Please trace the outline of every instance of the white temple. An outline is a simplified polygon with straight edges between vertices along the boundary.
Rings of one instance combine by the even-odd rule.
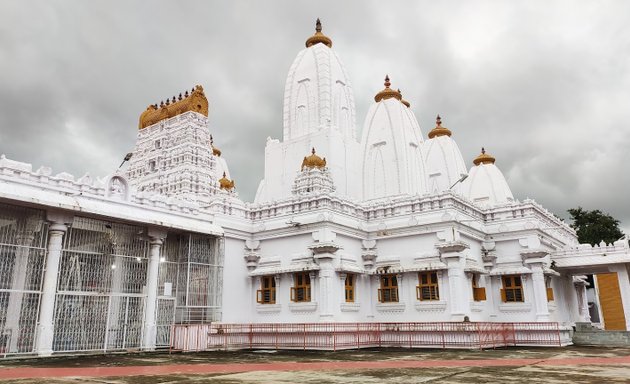
[[[376,93],[359,135],[356,124],[354,96],[348,73],[318,21],[316,30],[291,65],[285,85],[283,139],[268,139],[265,148],[265,171],[252,204],[241,201],[228,167],[229,154],[222,154],[214,142],[221,142],[221,128],[211,133],[208,128],[209,102],[201,85],[148,108],[140,117],[136,146],[128,164],[105,178],[79,177],[0,158],[0,350],[3,354],[77,352],[94,350],[153,349],[170,345],[173,324],[321,324],[462,322],[555,324],[561,346],[569,343],[573,324],[592,320],[607,329],[630,329],[630,251],[627,240],[596,246],[578,244],[574,230],[532,200],[516,200],[494,157],[482,149],[480,155],[463,157],[456,142],[458,127],[446,128],[440,117],[424,137],[412,108],[386,76],[384,88]],[[587,292],[586,274],[597,274],[595,287]]]

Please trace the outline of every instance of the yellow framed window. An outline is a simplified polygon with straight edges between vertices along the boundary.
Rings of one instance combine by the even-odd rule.
[[[396,275],[389,274],[380,276],[380,287],[378,290],[378,299],[380,303],[397,302],[399,301],[398,294],[398,290],[397,279]]]
[[[439,300],[439,292],[438,279],[437,272],[433,271],[427,272],[420,272],[418,275],[419,283],[416,289],[417,300],[422,301],[430,301]]]
[[[294,273],[294,287],[291,288],[291,301],[296,302],[311,302],[311,285],[310,276],[308,272],[303,272],[299,273]]]
[[[472,282],[473,300],[476,301],[485,301],[486,299],[486,292],[485,287],[479,287],[478,284],[479,275],[477,274],[473,274],[472,278]]]
[[[356,275],[352,274],[348,274],[346,275],[345,284],[345,301],[351,303],[355,301],[355,293],[354,288],[355,290]]]
[[[502,277],[503,289],[502,287],[501,291],[502,302],[524,302],[524,297],[523,290],[522,279],[520,275],[506,275]]]
[[[261,281],[261,288],[257,292],[257,303],[262,304],[275,304],[276,300],[276,285],[274,276],[262,276]]]

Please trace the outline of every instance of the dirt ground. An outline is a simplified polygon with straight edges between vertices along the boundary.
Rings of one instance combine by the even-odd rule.
[[[296,351],[260,351],[210,352],[191,354],[146,353],[97,355],[77,357],[58,357],[23,360],[0,360],[0,371],[17,368],[123,367],[146,366],[174,366],[173,373],[165,375],[104,377],[68,377],[60,378],[0,380],[3,383],[23,384],[38,383],[64,384],[75,383],[143,384],[164,383],[174,384],[187,383],[245,384],[250,383],[299,383],[303,384],[344,383],[402,383],[550,383],[630,383],[630,364],[552,365],[547,362],[556,359],[593,358],[610,358],[630,356],[630,348],[574,347],[560,348],[511,348],[480,351],[455,350],[379,349],[330,352]],[[462,367],[392,368],[386,369],[356,368],[344,369],[342,364],[336,369],[287,371],[275,370],[229,373],[182,374],[177,372],[177,365],[190,364],[240,364],[302,362],[307,363],[330,362],[366,362],[484,360],[495,359],[532,359],[522,365],[482,367],[476,366]]]

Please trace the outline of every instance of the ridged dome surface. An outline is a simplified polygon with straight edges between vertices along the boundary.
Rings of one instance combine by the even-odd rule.
[[[364,126],[362,142],[363,160],[362,166],[363,172],[363,196],[366,200],[405,194],[413,195],[426,193],[425,167],[421,151],[422,139],[419,125],[412,111],[401,103],[399,99],[394,97],[381,100],[370,107]]]

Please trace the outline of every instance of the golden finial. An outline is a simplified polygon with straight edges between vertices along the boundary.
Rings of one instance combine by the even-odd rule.
[[[481,153],[478,157],[473,160],[474,165],[479,166],[477,165],[484,164],[494,164],[496,159],[492,156],[486,153],[484,146],[483,148],[482,146]]]
[[[332,48],[332,40],[321,32],[322,30],[320,19],[318,18],[316,22],[316,31],[314,35],[308,38],[305,44],[307,48],[319,43],[323,43],[330,48]]]
[[[448,128],[444,127],[442,127],[442,123],[440,115],[438,114],[436,118],[436,127],[431,130],[428,135],[429,139],[431,139],[435,137],[444,136],[449,136],[449,138],[452,134],[452,133]]]
[[[139,129],[147,127],[165,119],[169,118],[191,111],[199,113],[207,117],[208,116],[209,104],[201,86],[197,85],[190,94],[186,90],[184,98],[180,92],[179,99],[175,96],[166,99],[166,102],[161,101],[159,105],[161,109],[157,110],[157,103],[154,109],[148,109],[143,112],[139,119]]]
[[[235,186],[235,184],[233,180],[229,180],[226,176],[226,172],[224,170],[223,175],[224,176],[220,179],[219,180],[220,189],[231,191]]]
[[[401,103],[407,107],[408,108],[410,108],[410,103],[402,98],[402,94],[400,90],[401,89],[398,89],[398,93],[401,94]]]
[[[310,169],[315,168],[325,168],[326,166],[326,158],[322,158],[316,155],[316,152],[314,146],[311,151],[311,155],[309,156],[305,156],[302,163],[301,167],[302,171],[305,167]]]
[[[385,88],[383,90],[376,94],[375,98],[374,98],[376,102],[380,102],[381,100],[385,100],[391,98],[396,98],[397,100],[401,100],[402,98],[400,92],[391,89],[390,87],[391,85],[390,80],[388,75],[386,75],[384,83]]]

